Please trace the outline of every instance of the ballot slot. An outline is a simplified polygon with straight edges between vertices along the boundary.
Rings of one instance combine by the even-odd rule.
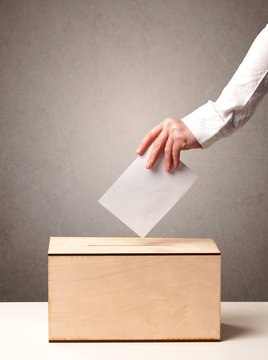
[[[105,253],[109,254],[122,253],[145,253],[162,253],[166,254],[170,253],[185,254],[205,254],[203,253],[212,254],[219,254],[219,250],[216,245],[213,239],[179,238],[137,238],[99,237],[52,237],[49,248],[49,254],[90,254]]]

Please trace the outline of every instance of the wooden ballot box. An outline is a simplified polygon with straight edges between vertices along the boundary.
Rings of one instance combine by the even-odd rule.
[[[90,237],[51,237],[49,246],[48,263],[49,341],[58,341],[159,340],[220,340],[220,322],[221,310],[220,306],[221,286],[221,254],[213,239],[167,238],[132,238]]]

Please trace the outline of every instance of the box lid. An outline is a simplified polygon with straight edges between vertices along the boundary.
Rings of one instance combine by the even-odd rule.
[[[216,244],[213,239],[199,238],[156,238],[112,237],[51,237],[48,251],[48,255],[74,255],[119,254],[177,254],[184,255],[188,254],[197,255],[220,255],[220,252]]]

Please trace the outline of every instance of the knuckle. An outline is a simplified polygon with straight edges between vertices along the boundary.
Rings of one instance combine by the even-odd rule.
[[[143,146],[145,143],[145,138],[144,138],[139,145],[139,147]]]
[[[165,165],[169,167],[171,164],[171,163],[168,159],[165,164],[167,164]]]
[[[174,141],[177,143],[179,143],[183,141],[183,139],[181,135],[182,134],[174,134]]]
[[[140,145],[140,147],[146,147],[146,146],[148,142],[149,141],[143,140]]]
[[[142,140],[140,144],[143,145],[145,142],[146,144],[147,137],[146,135]]]
[[[170,148],[167,148],[166,146],[165,150],[164,150],[166,155],[169,155],[171,152]]]
[[[143,142],[145,142],[149,140],[151,135],[149,134],[151,133],[147,133],[145,137],[144,138]]]
[[[155,141],[154,145],[154,149],[157,150],[159,150],[161,146],[160,142],[159,141]]]
[[[168,126],[172,124],[173,123],[173,119],[168,117],[169,118],[165,118],[164,122],[166,126]]]

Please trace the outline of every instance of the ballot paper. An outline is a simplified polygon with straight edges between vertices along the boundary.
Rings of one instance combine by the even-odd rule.
[[[123,173],[104,194],[98,201],[102,205],[131,229],[141,237],[145,237],[148,233],[167,213],[190,188],[199,177],[181,161],[178,168],[169,172],[165,172],[165,162],[164,151],[161,152],[154,166],[150,169],[146,169],[146,163],[152,148],[152,144],[143,155],[137,157]]]

